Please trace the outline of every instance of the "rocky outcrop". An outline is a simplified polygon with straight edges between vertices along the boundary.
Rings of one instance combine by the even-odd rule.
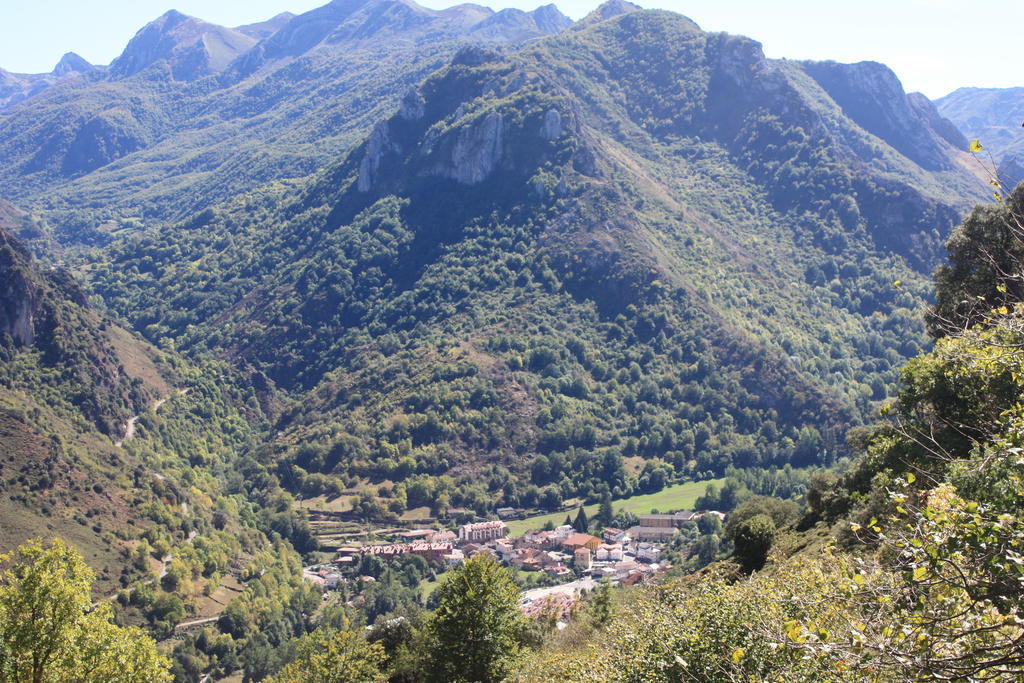
[[[866,130],[887,143],[920,166],[931,171],[948,170],[953,167],[950,159],[951,133],[948,126],[940,125],[940,131],[932,126],[941,116],[919,98],[908,96],[893,71],[881,63],[867,61],[851,64],[827,62],[805,62],[802,67],[829,95],[849,118]]]
[[[41,288],[32,280],[28,267],[31,262],[31,257],[23,245],[5,232],[0,231],[0,336],[9,335],[17,345],[27,346],[33,344],[36,336],[35,326],[39,311],[41,295]]]
[[[366,193],[373,189],[375,180],[385,155],[399,149],[392,143],[388,122],[384,121],[376,126],[368,139],[364,156],[360,162],[357,179],[357,188],[359,192]]]
[[[492,111],[471,124],[460,129],[445,164],[438,169],[439,174],[464,184],[471,185],[479,183],[486,179],[502,160],[505,137],[505,119],[501,113]]]
[[[544,119],[541,130],[541,137],[548,141],[553,141],[558,139],[562,133],[562,116],[557,110],[551,109],[545,113]]]

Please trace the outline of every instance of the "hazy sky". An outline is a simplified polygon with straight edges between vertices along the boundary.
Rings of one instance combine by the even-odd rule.
[[[706,29],[747,35],[763,43],[768,56],[798,59],[877,60],[892,66],[908,90],[919,90],[934,98],[963,85],[1006,87],[1024,85],[1018,37],[1024,22],[1024,0],[695,0],[649,0],[638,4],[681,12]],[[328,2],[325,0],[69,0],[0,0],[0,66],[12,72],[49,72],[64,52],[75,51],[93,63],[108,64],[140,27],[172,8],[208,21],[231,26],[263,20],[282,11],[303,12]],[[596,0],[564,0],[555,4],[570,17],[580,18],[600,3]],[[501,0],[501,4],[484,3],[498,9],[511,6],[530,10],[543,3],[533,0]],[[456,0],[419,0],[426,7],[441,8],[457,4]]]

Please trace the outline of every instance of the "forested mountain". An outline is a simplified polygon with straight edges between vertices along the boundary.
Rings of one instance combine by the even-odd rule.
[[[687,528],[710,549],[670,560],[691,571],[735,547],[737,564],[716,567],[727,577],[641,595],[622,622],[642,637],[630,654],[679,680],[707,662],[716,675],[783,680],[846,675],[847,659],[803,646],[843,619],[796,598],[833,596],[817,551],[831,523],[880,529],[874,516],[907,514],[889,494],[920,481],[906,496],[923,507],[948,477],[998,513],[1018,499],[1003,489],[984,502],[984,440],[1017,439],[1009,417],[1017,367],[978,359],[1014,336],[1021,290],[1015,237],[999,231],[1019,203],[977,212],[946,242],[971,205],[989,196],[987,168],[967,152],[973,129],[912,92],[883,64],[769,60],[751,38],[704,31],[684,16],[612,0],[574,24],[551,5],[529,12],[464,5],[433,11],[408,0],[337,0],[309,12],[230,29],[171,11],[141,29],[111,66],[93,67],[69,55],[50,76],[0,76],[0,444],[0,550],[34,536],[66,536],[100,572],[99,592],[116,598],[120,619],[166,639],[193,617],[208,628],[181,636],[173,657],[177,681],[242,672],[251,680],[294,675],[320,653],[350,652],[368,681],[382,668],[419,681],[442,621],[417,622],[434,565],[416,561],[390,567],[369,556],[330,605],[303,583],[300,558],[324,559],[299,501],[368,535],[410,520],[491,519],[499,506],[562,512],[565,502],[605,504],[680,483],[729,476],[698,505],[731,512],[734,523]],[[575,631],[552,641],[541,623],[528,636],[502,631],[499,641],[541,649],[537,659],[502,664],[524,680],[561,680],[577,661],[617,668],[596,651],[621,653],[630,634]],[[712,646],[689,652],[671,638],[683,627],[645,622],[650,601],[700,616],[685,638]],[[811,480],[801,520],[797,503],[750,496],[754,481],[788,479],[787,497]],[[917,556],[863,579],[883,595],[929,561]],[[971,469],[928,461],[927,447],[899,430],[906,425],[931,434]],[[517,588],[478,561],[465,570],[491,582],[518,616]],[[858,603],[842,614],[866,618],[881,603],[894,624],[911,619],[900,600]],[[991,338],[944,337],[1003,315]],[[784,537],[763,581],[742,581]],[[837,554],[840,580],[858,586],[852,558]],[[366,642],[362,620],[397,614]],[[771,592],[773,576],[793,587],[791,605]],[[899,420],[870,428],[882,409]],[[344,646],[309,632],[330,628]],[[810,467],[848,467],[811,478]],[[884,657],[863,666],[900,670]],[[748,624],[762,606],[769,626]]]
[[[78,78],[60,80],[31,98],[0,110],[0,154],[5,160],[0,176],[5,198],[54,219],[68,244],[105,242],[120,231],[133,231],[171,217],[180,217],[272,180],[307,175],[347,151],[367,133],[372,124],[393,109],[404,90],[447,61],[461,43],[515,43],[562,30],[571,22],[550,5],[528,13],[464,5],[437,12],[409,0],[338,0],[299,16],[282,15],[255,27],[224,28],[172,11],[143,27],[111,65]]]
[[[936,106],[943,116],[955,123],[964,134],[981,142],[994,159],[1004,182],[1010,189],[1024,179],[1024,88],[976,88],[967,87],[958,89],[946,96],[935,101]]]
[[[620,3],[566,31],[507,54],[480,47],[463,48],[449,65],[405,93],[396,114],[378,124],[363,145],[307,182],[271,185],[178,223],[116,244],[88,272],[96,293],[152,341],[192,354],[226,356],[300,403],[282,413],[264,455],[295,490],[316,493],[335,485],[456,473],[462,483],[445,495],[480,510],[496,504],[551,505],[572,495],[627,494],[669,479],[721,472],[727,466],[809,464],[837,454],[842,432],[885,397],[901,358],[915,354],[924,342],[918,314],[941,241],[982,183],[971,173],[962,138],[922,99],[906,95],[885,66],[770,61],[750,39],[704,32],[681,15],[633,10]],[[492,474],[485,484],[475,474],[486,464]]]

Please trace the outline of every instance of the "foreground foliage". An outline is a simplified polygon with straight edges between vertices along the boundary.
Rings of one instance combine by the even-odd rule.
[[[0,577],[0,678],[6,681],[40,683],[72,680],[134,683],[140,681],[171,681],[167,658],[157,652],[154,641],[138,629],[117,626],[113,623],[110,602],[102,601],[94,604],[90,592],[95,575],[78,553],[62,541],[56,539],[48,548],[40,541],[30,541],[11,554],[0,557],[4,569]]]

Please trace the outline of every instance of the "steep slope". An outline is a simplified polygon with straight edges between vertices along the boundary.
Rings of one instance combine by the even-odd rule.
[[[461,43],[485,41],[495,43],[519,42],[562,29],[569,22],[552,7],[500,16],[476,5],[462,5],[442,11],[427,10],[408,0],[339,0],[295,17],[279,16],[260,28],[227,29],[172,11],[142,29],[105,74],[59,83],[19,105],[0,110],[0,152],[7,161],[0,173],[7,197],[60,226],[64,241],[87,244],[109,239],[111,234],[194,212],[275,179],[305,176],[346,152],[393,106],[406,88],[446,62]]]
[[[1011,187],[1024,180],[1024,129],[1021,124],[1024,119],[1024,88],[987,89],[983,88],[961,88],[934,102],[942,115],[954,122],[967,137],[980,140],[992,156],[1003,181]]]
[[[15,238],[0,230],[0,530],[0,552],[7,552],[30,538],[60,537],[75,545],[99,576],[96,599],[115,599],[121,621],[148,626],[161,639],[172,634],[175,624],[199,609],[216,614],[225,602],[211,602],[211,595],[226,601],[234,593],[216,589],[222,581],[234,582],[249,562],[258,561],[261,571],[280,571],[264,553],[271,551],[290,567],[282,581],[299,586],[297,549],[304,552],[313,546],[304,519],[291,511],[276,479],[257,463],[241,455],[255,445],[258,429],[265,428],[257,394],[220,364],[189,365],[172,353],[160,352],[88,306],[82,292],[67,273],[39,267]],[[289,592],[281,588],[271,599],[287,601]]]
[[[619,496],[735,466],[805,464],[835,457],[840,432],[885,396],[900,358],[918,351],[922,328],[912,311],[921,306],[937,246],[959,216],[959,197],[982,191],[944,130],[926,130],[929,170],[885,142],[937,118],[896,87],[873,93],[876,110],[915,116],[910,124],[872,134],[811,75],[817,65],[767,61],[753,40],[704,31],[672,13],[635,11],[619,2],[558,36],[538,41],[509,56],[481,48],[463,48],[450,65],[405,94],[395,115],[379,124],[353,153],[305,186],[268,188],[174,226],[118,245],[91,278],[97,293],[150,337],[196,354],[225,354],[300,400],[277,422],[275,439],[262,453],[293,489],[315,494],[337,480],[349,485],[386,480],[410,488],[419,475],[456,474],[458,486],[436,481],[431,493],[484,510],[497,504],[552,505],[571,495],[594,497],[605,487]],[[862,85],[838,69],[832,85],[852,92]]]

